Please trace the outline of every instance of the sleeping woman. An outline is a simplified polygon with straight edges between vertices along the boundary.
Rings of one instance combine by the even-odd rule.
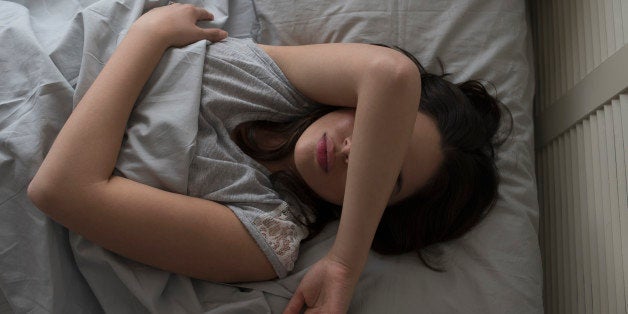
[[[423,257],[423,248],[462,236],[482,219],[496,198],[498,181],[493,150],[500,119],[499,104],[478,81],[455,84],[426,72],[415,58],[400,49],[364,44],[328,44],[285,47],[258,45],[251,41],[228,38],[223,30],[198,28],[196,21],[213,19],[209,12],[190,5],[174,4],[152,10],[138,18],[67,121],[28,188],[28,195],[37,207],[54,220],[91,241],[122,256],[165,270],[204,280],[220,282],[260,281],[286,276],[297,258],[299,243],[314,236],[330,220],[341,218],[337,235],[331,250],[306,273],[285,312],[298,313],[303,307],[323,313],[346,313],[354,289],[371,248],[384,255],[416,251],[428,267],[437,269]],[[190,168],[188,195],[170,193],[113,174],[131,111],[143,87],[168,47],[182,47],[200,40],[212,41],[206,59],[195,157]]]

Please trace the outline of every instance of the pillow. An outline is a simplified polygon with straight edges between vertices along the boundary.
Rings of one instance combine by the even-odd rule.
[[[254,0],[257,16],[257,26],[251,35],[259,43],[278,45],[293,45],[332,42],[358,42],[397,45],[415,55],[428,71],[441,75],[438,59],[444,62],[444,71],[453,74],[447,78],[456,83],[476,78],[492,82],[495,87],[495,95],[512,111],[513,129],[510,137],[498,151],[497,165],[501,175],[498,200],[495,207],[483,222],[462,238],[442,245],[447,273],[435,273],[422,266],[414,254],[392,257],[372,253],[356,291],[351,309],[357,313],[398,312],[415,311],[418,307],[429,313],[463,312],[467,313],[542,312],[542,272],[538,237],[538,204],[534,171],[532,102],[534,94],[534,74],[531,38],[524,1],[506,0],[414,0],[410,1],[348,0],[325,0],[305,1],[283,0]],[[295,276],[301,277],[308,269],[333,241],[328,239],[317,242],[305,244],[295,270]],[[299,282],[283,280],[281,284],[294,290]]]

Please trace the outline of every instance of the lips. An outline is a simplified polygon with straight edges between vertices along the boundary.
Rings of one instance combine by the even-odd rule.
[[[316,158],[317,162],[322,169],[323,171],[328,172],[328,159],[327,138],[326,134],[323,134],[323,135],[317,144],[317,149]]]
[[[317,162],[321,168],[325,172],[329,172],[333,163],[333,142],[328,138],[326,132],[317,143],[316,158]]]

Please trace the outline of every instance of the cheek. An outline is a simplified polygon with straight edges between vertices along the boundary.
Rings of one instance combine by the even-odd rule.
[[[308,154],[309,150],[305,146],[301,146],[297,143],[294,155],[295,165],[301,177],[314,193],[328,202],[338,205],[342,205],[342,201],[344,197],[344,193],[346,174],[336,173],[326,173],[321,170],[312,154]]]
[[[320,197],[327,201],[337,205],[342,205],[342,201],[344,196],[344,189],[346,177],[346,173],[326,173],[321,170],[316,162],[314,152],[315,145],[309,144],[305,141],[299,140],[296,145],[294,155],[296,170],[308,186]]]

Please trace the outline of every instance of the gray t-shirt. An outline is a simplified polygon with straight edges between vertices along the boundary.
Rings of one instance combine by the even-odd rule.
[[[286,121],[307,114],[316,106],[294,88],[271,58],[250,39],[229,39],[209,45],[204,67],[201,101],[195,156],[190,167],[188,191],[189,195],[216,201],[229,207],[241,221],[267,257],[280,278],[285,276],[293,267],[298,254],[300,241],[307,236],[307,230],[296,223],[298,211],[285,202],[272,187],[268,170],[243,152],[230,138],[231,132],[242,122],[257,120]]]

